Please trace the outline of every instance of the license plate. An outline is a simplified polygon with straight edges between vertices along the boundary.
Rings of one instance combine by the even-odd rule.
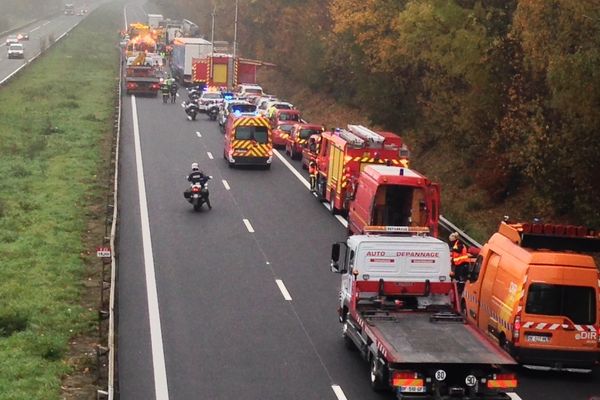
[[[549,343],[550,341],[550,337],[546,336],[534,335],[526,335],[526,341],[534,343]]]
[[[193,198],[197,198],[200,196],[197,194],[193,194]]]
[[[418,393],[424,393],[425,391],[425,387],[423,386],[400,386],[399,390],[401,391],[399,392]]]

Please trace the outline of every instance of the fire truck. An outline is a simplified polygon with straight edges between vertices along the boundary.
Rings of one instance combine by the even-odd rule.
[[[438,237],[438,228],[440,201],[440,186],[416,171],[408,168],[375,164],[366,166],[353,183],[355,189],[349,193],[350,198],[348,209],[348,234],[361,233],[366,225],[416,226],[427,226],[434,237]]]
[[[367,234],[350,236],[345,242],[332,245],[331,271],[341,274],[340,302],[338,310],[344,343],[348,349],[357,350],[370,365],[369,376],[371,387],[377,391],[392,390],[399,399],[433,399],[438,400],[454,398],[468,399],[509,400],[508,391],[513,391],[518,383],[516,375],[508,370],[517,363],[496,344],[466,322],[460,311],[456,285],[450,278],[450,260],[447,244],[427,235],[427,227],[397,227],[373,226],[365,229]]]
[[[265,117],[240,113],[230,113],[225,125],[224,151],[223,155],[229,167],[240,165],[262,165],[268,170],[272,164],[273,152],[272,135],[269,120]]]
[[[361,125],[348,125],[348,129],[336,129],[332,132],[322,132],[317,164],[318,173],[316,187],[316,192],[318,199],[329,203],[330,211],[334,214],[347,211],[351,194],[355,185],[355,181],[366,166],[372,164],[377,164],[408,167],[408,150],[401,137],[389,132],[375,132]]]

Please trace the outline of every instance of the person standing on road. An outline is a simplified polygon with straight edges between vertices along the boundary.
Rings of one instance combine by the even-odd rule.
[[[175,103],[178,90],[178,86],[176,82],[173,80],[170,86],[170,91],[171,103]]]
[[[317,169],[316,163],[314,161],[310,161],[309,164],[308,170],[310,179],[310,189],[313,193],[316,189]]]
[[[458,232],[454,232],[449,235],[451,257],[451,261],[453,274],[453,278],[463,283],[466,278],[467,272],[467,267],[470,260],[470,255],[468,252],[467,246],[460,240],[460,236]]]

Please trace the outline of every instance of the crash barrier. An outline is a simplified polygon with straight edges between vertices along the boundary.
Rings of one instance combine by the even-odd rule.
[[[101,389],[97,390],[97,399],[106,399],[111,400],[115,399],[116,375],[116,325],[115,321],[116,313],[115,309],[116,297],[116,275],[117,267],[115,249],[115,243],[117,232],[118,209],[117,205],[118,195],[119,149],[122,114],[121,106],[122,90],[123,62],[120,62],[120,67],[117,92],[117,99],[115,107],[116,115],[113,127],[113,137],[111,149],[110,169],[115,171],[112,178],[113,192],[108,194],[107,203],[107,214],[106,218],[104,244],[110,247],[110,262],[102,262],[102,271],[101,299],[100,320],[100,338],[106,341],[106,347],[98,346],[97,355],[98,371],[103,371],[106,375],[106,390]],[[108,327],[104,326],[102,322],[108,320]],[[109,291],[108,302],[106,298],[106,291]],[[107,271],[106,265],[110,265],[110,270]],[[101,379],[103,374],[99,373]]]
[[[441,215],[439,217],[439,223],[440,227],[449,233],[458,232],[461,239],[468,247],[472,247],[481,248],[482,245],[459,228],[451,222]]]

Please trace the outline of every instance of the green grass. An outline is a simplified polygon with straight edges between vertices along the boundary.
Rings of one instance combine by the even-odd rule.
[[[91,331],[97,324],[96,313],[79,305],[86,260],[84,239],[94,205],[102,205],[106,188],[105,153],[101,149],[112,132],[116,81],[118,74],[117,25],[121,18],[120,5],[111,4],[96,11],[64,40],[58,44],[0,91],[0,399],[60,399],[60,378],[71,370],[66,360],[69,338]]]

